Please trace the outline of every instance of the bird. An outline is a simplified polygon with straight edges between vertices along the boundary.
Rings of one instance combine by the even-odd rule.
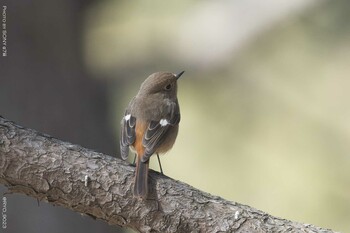
[[[125,111],[124,115],[121,121],[120,142],[120,146],[121,158],[125,160],[129,154],[129,149],[135,153],[136,167],[133,193],[136,198],[147,199],[148,189],[148,174],[150,157],[156,153],[162,174],[163,173],[159,158],[159,154],[163,154],[170,150],[173,146],[177,137],[180,119],[180,109],[177,97],[177,81],[182,76],[185,71],[176,74],[169,72],[157,72],[152,74],[142,83],[137,95],[133,97]]]

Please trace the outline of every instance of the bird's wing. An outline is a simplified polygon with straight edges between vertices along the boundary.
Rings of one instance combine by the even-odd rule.
[[[125,112],[124,116],[121,122],[121,127],[120,142],[121,158],[125,160],[128,156],[129,152],[129,145],[131,145],[134,143],[136,136],[135,132],[136,118],[131,115],[129,109],[129,107]]]
[[[163,118],[158,121],[152,121],[150,122],[146,131],[144,135],[143,142],[143,146],[145,147],[145,151],[143,156],[141,159],[142,162],[146,162],[162,143],[164,141],[165,137],[165,136],[170,128],[171,127],[176,126],[180,121],[180,113],[178,104],[176,103],[170,105],[169,111],[164,118]]]

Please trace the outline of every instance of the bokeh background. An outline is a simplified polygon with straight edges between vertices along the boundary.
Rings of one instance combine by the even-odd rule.
[[[156,71],[186,72],[179,82],[179,99],[182,115],[180,130],[174,149],[162,160],[163,168],[168,176],[185,182],[206,192],[255,207],[276,216],[345,232],[350,232],[350,91],[350,2],[346,0],[330,1],[305,0],[287,1],[268,0],[174,1],[134,1],[54,0],[9,1],[1,0],[2,5],[7,5],[8,57],[0,57],[0,114],[20,124],[113,156],[119,156],[118,149],[119,123],[129,100],[135,95],[142,81],[150,74]],[[8,195],[8,229],[3,232],[121,232],[122,229],[43,202],[38,205],[36,200],[20,195]],[[151,165],[153,169],[159,170],[154,159]],[[3,194],[7,189],[2,185],[0,190]]]

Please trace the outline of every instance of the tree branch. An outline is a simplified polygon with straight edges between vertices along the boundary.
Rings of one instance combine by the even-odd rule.
[[[36,131],[19,126],[5,119],[0,116],[0,182],[8,187],[10,192],[22,193],[29,196],[68,208],[74,211],[89,215],[115,225],[132,228],[141,232],[300,232],[333,232],[307,224],[303,224],[274,217],[248,206],[225,200],[219,197],[210,195],[181,182],[177,181],[153,171],[150,172],[150,192],[147,201],[133,198],[132,190],[134,171],[133,166],[119,159],[112,157],[62,141]]]

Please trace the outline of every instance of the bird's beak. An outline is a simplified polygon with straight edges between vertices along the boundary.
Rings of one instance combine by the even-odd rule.
[[[175,76],[177,80],[178,79],[179,79],[185,71],[183,71],[181,72]]]

